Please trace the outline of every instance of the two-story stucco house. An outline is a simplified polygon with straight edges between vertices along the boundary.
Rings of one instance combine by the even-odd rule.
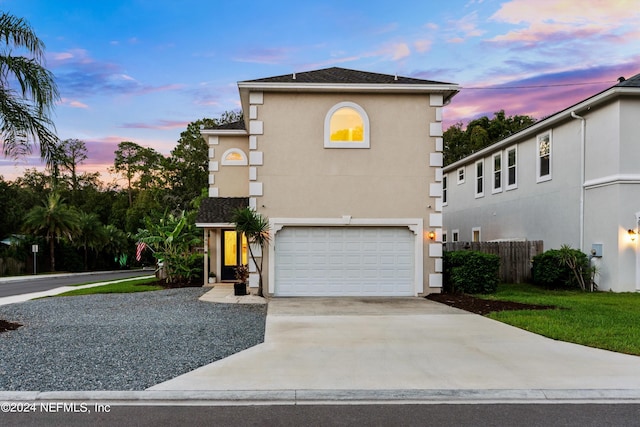
[[[444,188],[444,241],[543,240],[545,249],[559,248],[565,244],[596,256],[593,260],[599,267],[598,287],[602,290],[627,291],[640,290],[640,255],[638,234],[638,220],[640,216],[640,75],[636,75],[549,117],[501,141],[444,168],[443,184]]]
[[[269,219],[272,239],[263,254],[265,293],[274,296],[416,296],[439,291],[441,286],[442,168],[442,109],[458,91],[458,85],[419,79],[336,68],[330,68],[247,81],[238,82],[244,122],[200,131],[209,142],[209,198],[204,200],[197,219],[205,234],[206,270],[216,273],[218,281],[233,281],[235,265],[248,263],[251,271],[250,286],[257,287],[255,268],[247,257],[246,244],[233,230],[230,214],[239,207],[248,206]]]

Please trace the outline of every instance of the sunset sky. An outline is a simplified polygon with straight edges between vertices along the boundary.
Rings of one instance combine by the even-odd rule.
[[[46,46],[46,66],[54,73],[62,98],[53,116],[60,139],[76,138],[85,141],[90,154],[82,169],[102,172],[104,181],[112,181],[105,168],[113,164],[114,150],[120,141],[132,141],[168,155],[189,122],[240,108],[237,81],[337,66],[347,68],[457,83],[462,89],[445,110],[445,127],[456,122],[462,122],[503,109],[508,115],[525,114],[541,119],[617,83],[618,76],[630,77],[640,72],[640,0],[464,0],[430,1],[329,0],[301,2],[274,0],[221,1],[215,0],[53,0],[0,0],[0,10],[26,19]],[[41,166],[38,152],[31,158],[16,160],[0,158],[0,173],[6,180],[22,174],[25,167]]]

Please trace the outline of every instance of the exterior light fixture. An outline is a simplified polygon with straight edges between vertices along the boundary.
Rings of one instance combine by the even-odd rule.
[[[637,232],[636,231],[632,229],[628,229],[628,234],[631,241],[635,241],[637,234]]]
[[[436,234],[434,231],[429,231],[428,234],[428,238],[431,240],[435,240]]]

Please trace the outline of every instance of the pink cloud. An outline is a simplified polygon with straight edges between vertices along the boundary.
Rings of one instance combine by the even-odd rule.
[[[185,130],[189,122],[183,121],[159,120],[155,123],[149,123],[135,122],[125,123],[121,126],[122,128],[137,129],[157,129],[162,130],[177,129],[181,128]]]
[[[460,93],[453,98],[452,102],[445,110],[444,125],[445,129],[457,122],[465,123],[482,116],[493,117],[493,113],[503,109],[507,115],[529,115],[539,120],[554,114],[617,84],[617,78],[623,76],[628,78],[640,72],[635,60],[625,64],[616,64],[604,67],[579,69],[555,73],[541,74],[534,77],[514,80],[497,85],[483,88],[481,84],[463,84]]]
[[[60,103],[60,105],[67,106],[74,108],[78,108],[85,109],[89,108],[89,106],[77,100],[74,100],[66,98],[61,98]]]
[[[561,1],[547,1],[513,0],[502,4],[500,8],[490,19],[496,21],[510,24],[520,27],[506,33],[494,37],[489,41],[500,42],[508,42],[531,43],[552,39],[553,41],[574,39],[578,42],[582,38],[604,34],[630,31],[624,27],[635,28],[640,15],[635,2],[627,0],[612,2],[599,1],[586,4],[582,7],[576,7],[575,2]]]

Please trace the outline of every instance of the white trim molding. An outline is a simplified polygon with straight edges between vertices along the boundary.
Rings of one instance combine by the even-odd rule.
[[[286,226],[360,226],[401,227],[405,226],[411,230],[415,235],[414,288],[415,296],[424,292],[424,274],[423,270],[424,262],[424,222],[423,218],[353,218],[347,215],[337,218],[269,218],[271,239],[269,244],[268,263],[268,292],[273,295],[275,291],[275,245],[276,235],[280,230]]]

